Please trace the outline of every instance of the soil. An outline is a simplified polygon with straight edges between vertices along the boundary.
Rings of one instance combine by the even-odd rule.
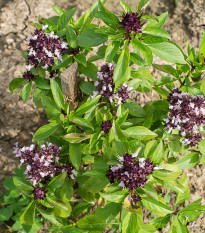
[[[0,140],[0,188],[5,177],[12,175],[14,170],[18,165],[18,160],[13,153],[13,148],[14,143],[19,142],[20,147],[31,144],[32,136],[32,132],[34,132],[42,125],[46,123],[46,117],[43,111],[36,108],[31,99],[24,105],[16,93],[11,95],[8,89],[9,82],[15,77],[21,77],[25,69],[24,60],[21,53],[27,49],[25,38],[32,33],[33,27],[28,24],[38,21],[38,15],[49,17],[54,15],[51,5],[55,5],[65,10],[73,7],[77,7],[75,18],[77,18],[89,8],[89,6],[95,2],[94,0],[49,0],[0,0],[0,83]],[[205,0],[178,0],[178,7],[175,6],[175,0],[152,0],[145,13],[157,16],[168,10],[169,15],[164,28],[169,32],[175,42],[185,50],[185,42],[188,41],[193,47],[198,48],[202,35],[202,31],[205,30]],[[189,178],[189,182],[191,190],[191,202],[201,197],[204,199],[202,203],[205,204],[205,184],[203,178],[205,174],[205,170],[204,166],[197,166],[187,172]],[[191,233],[205,232],[205,226],[204,219],[205,215],[201,215],[195,222],[189,225],[189,229]],[[117,0],[108,0],[107,7],[114,12],[120,15],[122,11]],[[146,95],[138,95],[136,100],[142,104],[158,96],[154,93],[149,93]],[[125,1],[134,7],[137,5],[135,1],[129,0]],[[159,73],[153,70],[153,75],[158,79]],[[166,233],[168,231],[164,230],[162,232]],[[159,59],[156,63],[160,63]]]

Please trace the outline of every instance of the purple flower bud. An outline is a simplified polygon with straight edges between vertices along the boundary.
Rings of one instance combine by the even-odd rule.
[[[41,187],[38,187],[34,188],[34,200],[38,200],[36,199],[42,200],[46,197],[46,193],[45,188]]]
[[[134,13],[134,12],[132,13],[128,13],[124,15],[123,14],[123,18],[122,21],[118,24],[120,24],[122,28],[126,29],[127,33],[128,34],[132,33],[130,32],[141,33],[141,29],[140,16],[139,18],[138,13]]]
[[[29,80],[27,81],[31,81],[34,77],[34,75],[29,71],[28,71],[23,74],[23,78]]]
[[[111,128],[112,126],[112,122],[110,121],[105,121],[103,122],[102,123],[102,127],[103,131],[107,134]]]

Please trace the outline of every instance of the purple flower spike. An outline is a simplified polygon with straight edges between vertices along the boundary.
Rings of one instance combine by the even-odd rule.
[[[25,173],[27,177],[33,184],[33,186],[35,186],[40,183],[49,180],[53,177],[58,175],[66,171],[68,176],[74,179],[74,175],[76,172],[72,167],[72,166],[65,164],[61,165],[59,162],[59,157],[61,150],[61,148],[56,145],[50,143],[46,146],[47,145],[42,145],[41,147],[41,151],[37,150],[35,145],[31,145],[30,147],[24,147],[21,149],[16,150],[17,155],[20,159],[20,164],[26,166],[26,168]]]
[[[173,129],[178,130],[181,135],[184,139],[181,143],[194,147],[197,143],[203,139],[201,132],[202,131],[205,124],[205,101],[204,96],[193,96],[187,93],[181,91],[175,88],[176,89],[173,89],[168,98],[168,100],[170,103],[169,107],[170,111],[170,112],[167,119],[165,119],[167,130],[168,128],[168,133],[171,133]]]
[[[140,17],[138,17],[138,13],[134,13],[134,12],[132,13],[128,13],[124,15],[122,20],[119,24],[125,29],[126,29],[127,33],[128,34],[132,33],[130,32],[141,33],[141,28]]]
[[[102,127],[103,131],[107,134],[108,133],[112,126],[112,125],[111,121],[105,121],[103,122],[102,123]]]
[[[43,200],[45,198],[46,194],[45,188],[41,187],[38,187],[34,188],[34,200],[38,200],[36,199]]]
[[[27,81],[31,81],[34,77],[34,75],[30,72],[28,71],[23,74],[23,78],[29,80]]]
[[[123,164],[119,164],[116,166],[110,167],[110,169],[107,175],[107,176],[111,183],[115,183],[115,180],[119,181],[119,186],[124,188],[124,187],[128,188],[131,192],[136,189],[140,187],[144,187],[144,185],[149,181],[145,178],[153,172],[155,168],[153,164],[150,159],[140,158],[139,157],[138,163],[135,159],[134,153],[133,155],[126,153],[122,157],[118,157],[120,162],[124,163]]]

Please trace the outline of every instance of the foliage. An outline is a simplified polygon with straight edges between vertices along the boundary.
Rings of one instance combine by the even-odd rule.
[[[205,206],[200,205],[200,199],[183,208],[178,207],[183,203],[191,199],[186,170],[200,164],[204,164],[205,158],[204,124],[205,88],[204,72],[205,68],[205,32],[198,52],[187,43],[187,55],[171,39],[169,33],[162,29],[167,17],[167,12],[157,17],[142,14],[150,0],[140,0],[135,12],[125,2],[120,1],[124,14],[119,18],[105,7],[103,1],[98,0],[93,6],[75,22],[73,18],[76,8],[65,11],[53,5],[56,16],[47,19],[39,17],[39,22],[32,24],[36,29],[34,35],[28,38],[29,50],[24,54],[27,70],[22,78],[14,78],[9,85],[11,93],[22,87],[19,94],[25,103],[33,93],[33,100],[37,107],[45,110],[49,123],[41,127],[34,133],[33,140],[37,146],[16,148],[16,153],[20,158],[21,166],[14,177],[5,179],[4,186],[7,190],[1,197],[0,223],[5,224],[9,219],[13,219],[12,231],[25,232],[35,232],[40,229],[43,223],[50,222],[49,232],[103,232],[107,226],[112,232],[133,233],[154,232],[171,222],[169,232],[188,232],[187,223],[194,220],[205,211]],[[77,61],[79,74],[82,79],[79,84],[84,99],[73,109],[70,103],[65,100],[61,85],[62,72]],[[142,106],[130,99],[130,92],[144,93],[155,91],[161,98],[149,102]],[[146,208],[153,213],[148,225],[143,224],[142,208]],[[152,66],[162,72],[162,77],[156,80],[148,69]],[[153,54],[167,63],[163,65],[155,64]],[[93,63],[103,58],[107,63],[99,68]],[[90,56],[90,52],[98,45],[97,54]],[[92,22],[95,17],[101,20],[100,26]],[[192,129],[197,137],[187,139]],[[169,202],[172,194],[175,204]]]

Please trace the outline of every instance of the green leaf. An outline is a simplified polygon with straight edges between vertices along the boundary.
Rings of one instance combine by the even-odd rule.
[[[63,109],[64,111],[65,109],[65,101],[61,90],[58,84],[55,80],[51,79],[50,78],[51,89],[53,96],[54,99],[59,108]]]
[[[59,227],[61,226],[61,224],[56,218],[55,213],[54,215],[54,211],[53,209],[49,209],[49,208],[45,210],[41,208],[39,207],[41,206],[37,206],[37,209],[42,216],[51,223]]]
[[[176,81],[176,79],[172,77],[163,76],[162,78],[156,81],[155,82],[155,86],[161,86],[166,85],[170,83],[174,83],[172,82]]]
[[[75,144],[71,143],[69,145],[69,157],[71,161],[71,162],[76,169],[78,170],[81,162],[81,157],[82,155],[81,150],[81,146],[83,145],[79,144]]]
[[[12,217],[13,213],[13,210],[14,206],[12,205],[7,206],[9,207],[3,208],[1,206],[0,213],[0,221],[1,223],[8,220]]]
[[[151,66],[153,61],[153,57],[152,52],[149,47],[141,43],[141,41],[136,38],[132,41],[131,42],[132,46],[133,46],[141,51],[142,54],[145,59],[146,62],[148,66]]]
[[[13,179],[14,184],[19,190],[23,190],[32,191],[33,189],[32,184],[25,180],[25,178],[17,176],[14,176]]]
[[[103,43],[107,41],[107,35],[100,33],[96,33],[95,30],[91,29],[89,29],[84,31],[78,36],[77,41],[78,45],[81,47],[95,47],[102,44]]]
[[[157,134],[156,134],[148,129],[142,126],[133,126],[135,127],[131,127],[125,130],[126,133],[128,133],[129,137],[141,140],[148,140],[152,138],[157,137]]]
[[[82,230],[89,232],[94,232],[92,233],[96,232],[97,233],[101,232],[105,229],[107,225],[103,219],[100,219],[95,216],[90,215],[92,216],[87,216],[79,220],[77,223],[78,228],[80,228]]]
[[[203,31],[202,41],[201,42],[199,50],[199,54],[203,54],[205,57],[205,31]]]
[[[137,65],[142,67],[145,66],[146,66],[146,62],[140,57],[141,56],[135,53],[130,52],[132,53],[130,53],[130,58],[133,63]]]
[[[59,128],[59,123],[51,123],[46,125],[45,125],[39,128],[35,133],[33,137],[33,141],[39,141],[50,136],[51,135]]]
[[[71,117],[73,118],[69,119],[70,121],[77,125],[84,127],[89,128],[93,130],[94,130],[94,128],[92,124],[87,120],[83,118],[75,117]]]
[[[105,61],[108,62],[112,62],[114,57],[117,53],[120,47],[120,42],[118,41],[111,41],[107,47],[105,54]]]
[[[24,103],[26,103],[30,96],[32,91],[32,82],[28,82],[23,88],[21,92],[21,96]]]
[[[64,183],[67,176],[67,172],[64,172],[59,175],[53,178],[48,184],[49,187],[53,190],[54,190],[62,186]]]
[[[156,43],[148,45],[148,46],[155,55],[164,60],[168,62],[173,63],[186,64],[184,57],[181,51],[178,47],[171,43],[167,42],[162,42],[160,43]]]
[[[153,172],[153,176],[161,180],[167,181],[171,181],[176,179],[181,173],[181,171],[171,172],[173,171],[163,170],[157,170]]]
[[[119,20],[115,15],[108,11],[98,11],[97,13],[96,11],[95,17],[98,18],[102,19],[104,23],[111,27],[112,28],[116,29],[117,30],[120,26],[119,24]]]
[[[190,198],[190,191],[188,183],[187,174],[184,174],[179,180],[179,182],[182,186],[183,184],[184,190],[184,192],[183,193],[179,192],[177,193],[176,204],[177,205],[181,204],[182,203],[186,200],[189,200]]]
[[[85,140],[90,138],[92,135],[90,134],[81,134],[75,133],[71,133],[66,135],[62,138],[65,140],[71,143],[79,143]]]
[[[72,210],[72,209],[69,203],[66,203],[66,204],[58,200],[56,200],[52,197],[48,197],[48,195],[46,198],[50,204],[54,206],[54,211],[55,215],[63,218],[68,218],[66,217],[70,216],[70,214]]]
[[[62,229],[61,227],[62,233],[80,233],[82,232],[78,229],[72,226],[68,225],[69,226],[64,226]]]
[[[126,190],[112,192],[110,193],[111,192],[105,193],[101,193],[101,192],[99,193],[101,197],[102,197],[108,201],[116,203],[122,203],[126,197],[129,193],[127,189],[124,189]]]
[[[148,5],[150,0],[139,0],[138,9],[137,7],[137,12],[139,12],[145,9]]]
[[[166,226],[170,220],[170,215],[167,215],[163,217],[157,217],[151,220],[150,223],[156,227],[157,228],[162,228]]]
[[[129,64],[130,54],[129,50],[128,45],[125,45],[121,53],[117,63],[116,67],[114,71],[113,78],[114,83],[118,86],[120,84],[121,84],[129,79],[129,71],[128,73],[129,68]]]
[[[140,229],[139,233],[156,233],[156,230],[154,226],[150,224],[143,224]]]
[[[123,208],[121,215],[122,233],[132,233],[139,232],[140,229],[143,223],[143,217],[141,208],[140,208],[135,212],[130,212]]]
[[[174,163],[176,166],[182,169],[189,169],[197,165],[197,164],[199,160],[199,154],[195,152],[191,152],[193,153],[190,153],[184,156],[178,160]]]
[[[142,200],[143,205],[149,210],[155,212],[153,213],[157,213],[161,216],[164,216],[168,214],[173,213],[173,211],[166,205],[160,202],[155,200],[148,197],[143,197]]]
[[[53,10],[60,16],[65,12],[60,8],[56,6],[52,6]]]
[[[120,126],[125,122],[128,116],[129,112],[128,108],[127,110],[122,113],[116,120],[116,123]]]
[[[66,203],[68,203],[73,196],[74,192],[74,190],[71,184],[67,182],[65,182],[61,188],[60,191],[60,196],[62,201]]]
[[[200,89],[203,93],[205,96],[205,80],[203,80],[201,84]]]
[[[149,27],[161,28],[164,24],[168,15],[168,12],[166,12],[162,13],[159,17],[158,15],[157,20],[153,20],[147,25],[146,29]]]
[[[76,114],[74,115],[78,116],[81,116],[88,111],[94,106],[96,105],[101,97],[100,95],[99,95],[95,97],[91,99],[90,99],[83,104],[76,110]]]
[[[58,21],[58,26],[59,30],[60,30],[64,28],[65,28],[72,18],[72,17],[74,14],[76,10],[76,8],[71,8],[73,9],[70,9],[64,12],[60,17]]]
[[[23,224],[30,225],[34,224],[35,214],[35,203],[33,200],[28,206],[24,212],[20,217],[20,223]]]
[[[96,91],[96,87],[90,82],[84,81],[80,81],[79,86],[82,92],[83,92],[88,95],[93,95],[93,91]]]
[[[45,108],[46,112],[52,115],[57,116],[55,115],[59,115],[61,114],[61,110],[60,109],[53,100],[49,97],[45,95],[42,95],[41,98],[42,104]]]
[[[87,62],[86,68],[84,65],[80,64],[78,64],[79,71],[82,75],[83,74],[89,78],[91,78],[93,80],[98,80],[97,75],[98,70],[97,66],[90,62]]]
[[[163,151],[164,153],[163,148],[163,142],[161,139],[160,141],[152,155],[150,155],[153,162],[157,164],[159,164],[161,161],[163,157]]]
[[[134,79],[135,78],[143,80],[145,79],[152,84],[153,84],[155,80],[154,79],[152,75],[148,69],[144,67],[142,67],[137,70],[133,70],[131,71],[131,75]]]
[[[49,86],[48,81],[43,78],[37,77],[38,78],[34,78],[34,81],[37,87],[41,89],[50,89],[50,84]]]
[[[13,93],[26,82],[26,79],[22,78],[16,78],[12,80],[9,85],[9,89],[11,93]]]
[[[89,192],[93,193],[97,193],[101,191],[102,189],[106,187],[106,186],[109,182],[109,181],[106,176],[95,176],[91,177],[86,181],[85,182],[83,185],[84,188]]]
[[[66,28],[66,38],[68,45],[72,48],[76,48],[77,44],[77,37],[75,33],[71,27],[67,25]]]
[[[159,94],[162,98],[167,99],[169,95],[169,92],[163,88],[157,87],[152,88]]]
[[[153,67],[159,70],[172,75],[177,78],[179,77],[178,71],[174,69],[171,65],[163,65],[153,64]]]
[[[125,2],[121,1],[120,0],[120,4],[123,9],[125,13],[132,13],[132,10],[129,5],[128,6]]]
[[[143,108],[137,103],[124,103],[122,106],[126,109],[130,110],[129,111],[129,114],[136,117],[140,117],[144,118],[145,116],[145,112]]]
[[[143,32],[147,33],[151,35],[162,37],[164,38],[172,40],[171,39],[171,37],[168,32],[167,32],[162,29],[154,27],[147,27],[149,28],[145,28]]]
[[[87,63],[86,60],[86,56],[83,54],[78,54],[74,56],[74,59],[79,63],[86,67]]]

